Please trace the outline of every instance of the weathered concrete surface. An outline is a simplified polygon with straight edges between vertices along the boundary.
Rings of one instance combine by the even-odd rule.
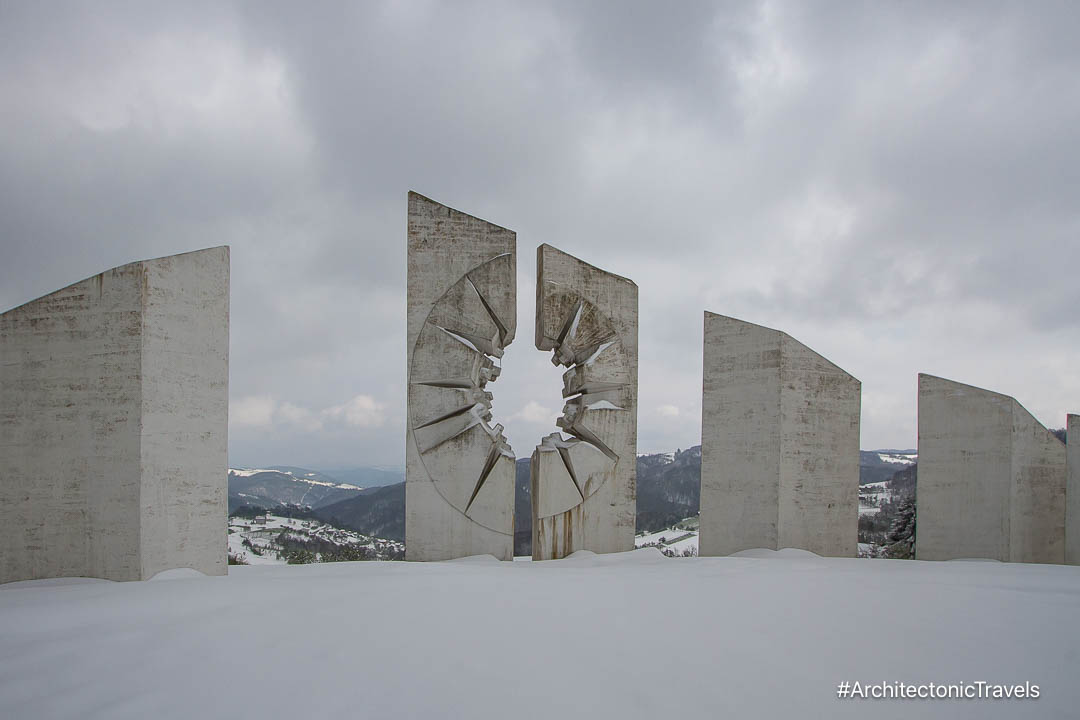
[[[856,556],[857,538],[861,382],[783,332],[706,311],[704,321],[701,502],[699,547],[700,555],[726,555],[750,548],[800,548],[825,556]]]
[[[0,581],[72,576],[127,580],[147,579],[163,569],[187,567],[209,574],[225,574],[226,566],[229,266],[227,246],[121,266],[0,314],[0,455],[4,463],[0,492]]]
[[[1066,549],[1065,563],[1075,565],[1080,565],[1080,415],[1070,414],[1067,417],[1067,438],[1069,442],[1066,448],[1067,460],[1066,511],[1066,525],[1065,529]]]
[[[491,394],[484,388],[501,372],[495,361],[514,337],[516,326],[516,233],[409,192],[408,201],[408,285],[407,294],[408,406],[406,485],[406,556],[408,560],[433,561],[486,553],[508,561],[513,555],[514,456],[502,435],[502,425],[491,426]]]
[[[959,558],[985,558],[1015,562],[1063,563],[1065,542],[1065,447],[1012,397],[925,374],[919,374],[918,442],[919,464],[917,498],[916,558],[927,560],[943,560]]]
[[[536,348],[553,352],[552,364],[567,367],[562,394],[567,401],[557,425],[571,436],[567,439],[557,432],[545,438],[533,453],[531,464],[532,548],[534,560],[562,558],[580,549],[604,553],[633,550],[636,507],[636,480],[638,289],[634,282],[590,265],[546,244],[537,249]]]

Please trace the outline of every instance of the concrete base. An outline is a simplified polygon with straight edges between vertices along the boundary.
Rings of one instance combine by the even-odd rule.
[[[219,576],[226,573],[229,271],[229,248],[221,247],[121,266],[0,314],[0,455],[5,465],[0,484],[0,581],[76,576],[123,580],[146,579],[163,570],[184,567]]]
[[[502,435],[502,425],[490,426],[492,397],[485,386],[500,375],[495,361],[514,337],[516,325],[516,233],[452,209],[415,193],[408,193],[408,421],[406,445],[406,559],[421,561],[442,560],[487,553],[508,561],[513,558],[514,455]]]
[[[916,557],[927,561],[961,558],[985,558],[1015,562],[1063,563],[1065,556],[1065,446],[1010,396],[920,373],[919,378],[918,475]]]
[[[700,555],[725,555],[752,548],[800,548],[825,556],[855,557],[857,546],[861,382],[783,332],[706,311],[704,322]]]

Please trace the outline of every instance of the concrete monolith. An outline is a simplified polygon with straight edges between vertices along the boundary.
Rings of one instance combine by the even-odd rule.
[[[229,248],[220,247],[120,266],[0,314],[0,482],[0,582],[70,576],[126,580],[146,579],[165,569],[188,568],[215,575],[226,573],[228,372],[229,328]]]
[[[854,557],[857,553],[860,413],[861,385],[857,379],[783,332],[706,311],[704,319],[700,555],[727,555],[750,548],[800,548],[825,556]]]
[[[983,558],[1014,562],[1063,563],[1065,556],[1066,451],[1064,445],[1011,396],[929,375],[919,374],[916,558],[924,560]]]

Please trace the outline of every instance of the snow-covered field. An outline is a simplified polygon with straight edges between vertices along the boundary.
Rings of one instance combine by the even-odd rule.
[[[582,553],[562,561],[504,564],[487,557],[444,563],[359,562],[293,566],[231,567],[229,577],[187,577],[138,583],[46,582],[0,585],[0,716],[7,718],[467,718],[471,720],[533,718],[957,718],[1076,717],[1080,701],[1080,567],[961,562],[825,559],[797,551],[751,551],[742,557],[669,559],[647,549],[607,557]],[[1034,700],[837,700],[838,682],[1037,683],[1041,696]]]
[[[677,556],[681,556],[690,551],[695,556],[698,552],[698,532],[694,530],[668,529],[657,532],[637,535],[635,539],[635,548],[653,546],[662,547]]]

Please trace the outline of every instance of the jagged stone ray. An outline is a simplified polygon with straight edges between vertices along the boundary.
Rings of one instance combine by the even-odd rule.
[[[498,358],[503,357],[504,351],[500,342],[498,332],[491,338],[486,338],[476,334],[463,331],[454,330],[443,326],[437,326],[441,330],[474,351]]]
[[[414,381],[414,384],[424,385],[425,386],[452,389],[471,389],[476,385],[471,378],[457,378],[455,379],[420,381]]]
[[[568,473],[572,481],[580,496],[582,501],[586,500],[581,484],[576,475],[572,461],[570,458],[569,451],[565,446],[559,446],[558,450],[566,467]]]
[[[497,443],[493,442],[486,461],[473,491],[465,508],[465,512],[468,513],[473,503],[499,458],[501,454],[500,449]]]
[[[591,445],[599,450],[612,460],[618,462],[619,456],[608,445],[589,429],[578,424],[563,428],[578,439]]]
[[[506,326],[498,316],[488,301],[480,291],[470,277],[467,276],[468,283],[477,296],[488,313],[492,321],[498,329],[499,333],[499,344],[501,348],[506,339],[508,332]]]
[[[415,429],[420,429],[428,427],[468,412],[472,410],[476,407],[476,404],[468,404],[415,426]]]
[[[423,454],[464,433],[475,426],[482,425],[489,414],[488,409],[481,403],[476,404],[416,427],[413,431],[419,451]]]
[[[561,346],[565,343],[571,341],[578,326],[583,308],[583,301],[579,300],[569,314],[557,339],[557,345]]]

